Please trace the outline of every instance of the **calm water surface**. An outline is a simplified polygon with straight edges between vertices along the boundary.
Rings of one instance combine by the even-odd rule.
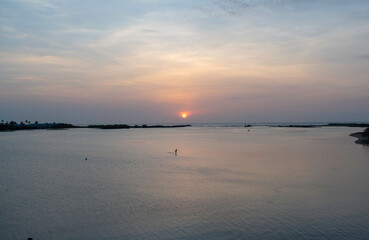
[[[118,239],[328,239],[369,239],[369,149],[356,144],[349,134],[362,129],[348,128],[290,129],[286,128],[253,127],[249,133],[246,128],[235,128],[194,127],[179,129],[151,129],[105,130],[84,129],[0,132],[0,239],[73,239],[109,240]],[[177,147],[178,157],[172,153]]]

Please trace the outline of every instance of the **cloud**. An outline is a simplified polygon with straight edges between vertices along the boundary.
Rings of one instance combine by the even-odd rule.
[[[220,11],[226,13],[230,15],[235,15],[239,14],[247,9],[255,8],[258,5],[254,5],[257,4],[253,1],[245,0],[231,0],[221,1],[217,0],[215,3]]]
[[[299,0],[214,0],[213,7],[198,9],[210,15],[226,15],[235,16],[253,12],[268,12],[276,10],[288,8],[292,4],[301,1]]]
[[[62,32],[65,33],[71,33],[84,34],[88,34],[92,33],[91,34],[99,33],[101,32],[95,29],[83,28],[79,28],[71,27],[66,29]]]
[[[46,0],[13,0],[16,2],[30,6],[33,8],[40,9],[54,8],[58,8],[57,7],[53,2],[54,1]]]
[[[365,20],[369,19],[369,12],[367,11],[363,12],[355,12],[351,15],[351,19],[358,20]]]
[[[369,58],[369,54],[365,54],[363,55],[359,55],[358,58],[360,59],[364,59],[368,60]]]
[[[159,31],[154,29],[142,29],[141,32],[146,33],[159,33]]]
[[[51,55],[42,56],[32,55],[18,54],[2,53],[3,57],[3,58],[0,59],[0,63],[10,63],[24,66],[29,64],[36,65],[43,65],[41,66],[49,65],[70,66],[74,66],[79,65],[77,66],[85,65],[85,61],[81,59],[77,59],[57,56],[49,56]]]
[[[241,99],[242,98],[235,96],[233,96],[229,99],[232,101],[240,101]]]
[[[0,33],[3,37],[0,52],[0,95],[15,98],[20,97],[27,98],[38,97],[44,101],[57,98],[61,101],[78,102],[84,101],[92,107],[97,101],[103,106],[135,107],[137,116],[145,113],[143,106],[162,108],[168,113],[176,108],[199,109],[205,113],[214,107],[214,113],[221,109],[233,116],[245,109],[256,112],[278,109],[291,110],[287,106],[339,99],[344,99],[349,95],[356,96],[360,94],[366,96],[368,91],[367,82],[369,54],[362,50],[367,44],[367,23],[363,20],[347,21],[347,15],[366,7],[350,3],[350,11],[340,2],[328,7],[330,1],[307,1],[303,7],[299,0],[215,0],[175,2],[142,0],[135,2],[121,1],[122,7],[102,7],[99,1],[87,5],[80,3],[61,3],[54,0],[15,0],[17,4],[11,4],[0,19]],[[159,111],[158,119],[165,111]]]
[[[18,31],[14,28],[10,26],[4,25],[0,25],[0,36],[9,38],[20,39],[24,38],[28,36],[28,34],[24,33],[22,33]]]

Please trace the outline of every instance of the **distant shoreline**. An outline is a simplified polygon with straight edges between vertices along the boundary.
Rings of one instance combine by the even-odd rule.
[[[189,127],[192,125],[145,125],[147,124],[139,125],[134,125],[132,126],[124,124],[112,124],[108,125],[89,125],[86,127],[80,127],[83,128],[89,128],[108,129],[122,129],[139,128],[176,128]]]
[[[5,123],[0,123],[0,132],[10,131],[27,130],[38,130],[42,129],[51,130],[58,130],[78,128],[100,129],[105,130],[140,128],[146,129],[147,128],[179,128],[189,127],[193,126],[188,124],[174,125],[149,125],[145,124],[141,125],[114,124],[81,126],[64,123],[38,123],[38,122],[26,124],[22,122],[19,124],[13,121]],[[369,147],[369,124],[365,123],[329,123],[327,124],[316,125],[308,124],[301,124],[269,126],[269,127],[292,128],[309,128],[332,127],[354,127],[367,128],[362,132],[358,132],[350,134],[350,136],[358,138],[355,143],[364,145]],[[253,127],[253,125],[245,124],[244,127],[249,128]]]
[[[369,146],[369,124],[363,123],[328,123],[330,124],[322,125],[285,125],[287,126],[280,125],[276,127],[281,127],[300,128],[310,128],[329,127],[354,127],[367,128],[362,132],[358,132],[350,134],[350,136],[358,138],[355,142],[355,143],[367,146]]]
[[[311,128],[328,127],[359,127],[364,128],[369,127],[369,124],[367,123],[327,123],[329,124],[313,125],[309,124],[287,125],[278,125],[274,127],[278,127],[293,128]]]
[[[171,125],[149,125],[145,124],[141,125],[115,124],[99,124],[84,126],[74,125],[66,123],[37,123],[39,122],[25,124],[22,122],[18,124],[13,121],[5,123],[0,123],[0,132],[3,131],[31,130],[46,129],[53,130],[57,130],[77,128],[84,128],[107,129],[120,129],[143,128],[175,128],[190,127],[193,126],[189,124]],[[332,127],[352,127],[369,128],[369,123],[329,123],[327,124],[299,124],[277,125],[264,125],[269,127],[290,128],[309,128]],[[245,124],[244,127],[249,128],[256,126],[251,124]]]
[[[126,124],[116,124],[98,125],[78,126],[70,124],[62,123],[45,123],[23,124],[18,124],[15,123],[11,124],[0,124],[0,132],[3,131],[7,131],[30,130],[38,130],[43,129],[54,130],[58,130],[78,128],[83,128],[106,129],[119,129],[142,128],[176,128],[189,127],[192,125],[145,125],[147,124],[139,125],[135,125],[131,126]]]

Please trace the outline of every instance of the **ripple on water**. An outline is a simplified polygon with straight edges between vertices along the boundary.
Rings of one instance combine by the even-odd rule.
[[[316,128],[301,132],[278,129],[260,128],[253,132],[252,138],[242,130],[205,128],[201,129],[178,130],[170,129],[137,131],[133,132],[115,131],[106,132],[75,129],[56,133],[51,131],[40,134],[23,132],[19,135],[14,134],[7,138],[0,138],[0,202],[0,237],[6,239],[25,239],[31,236],[35,239],[230,239],[369,239],[369,208],[367,202],[369,185],[367,153],[357,151],[356,145],[342,145],[341,136],[325,130],[322,136]],[[179,156],[175,157],[167,152],[179,147]],[[331,141],[339,143],[341,147],[335,149]],[[332,165],[340,171],[332,170]]]

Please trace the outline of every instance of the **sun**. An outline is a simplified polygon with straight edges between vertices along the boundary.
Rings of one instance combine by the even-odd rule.
[[[181,112],[181,117],[184,119],[188,117],[188,113],[184,112],[182,114]]]

